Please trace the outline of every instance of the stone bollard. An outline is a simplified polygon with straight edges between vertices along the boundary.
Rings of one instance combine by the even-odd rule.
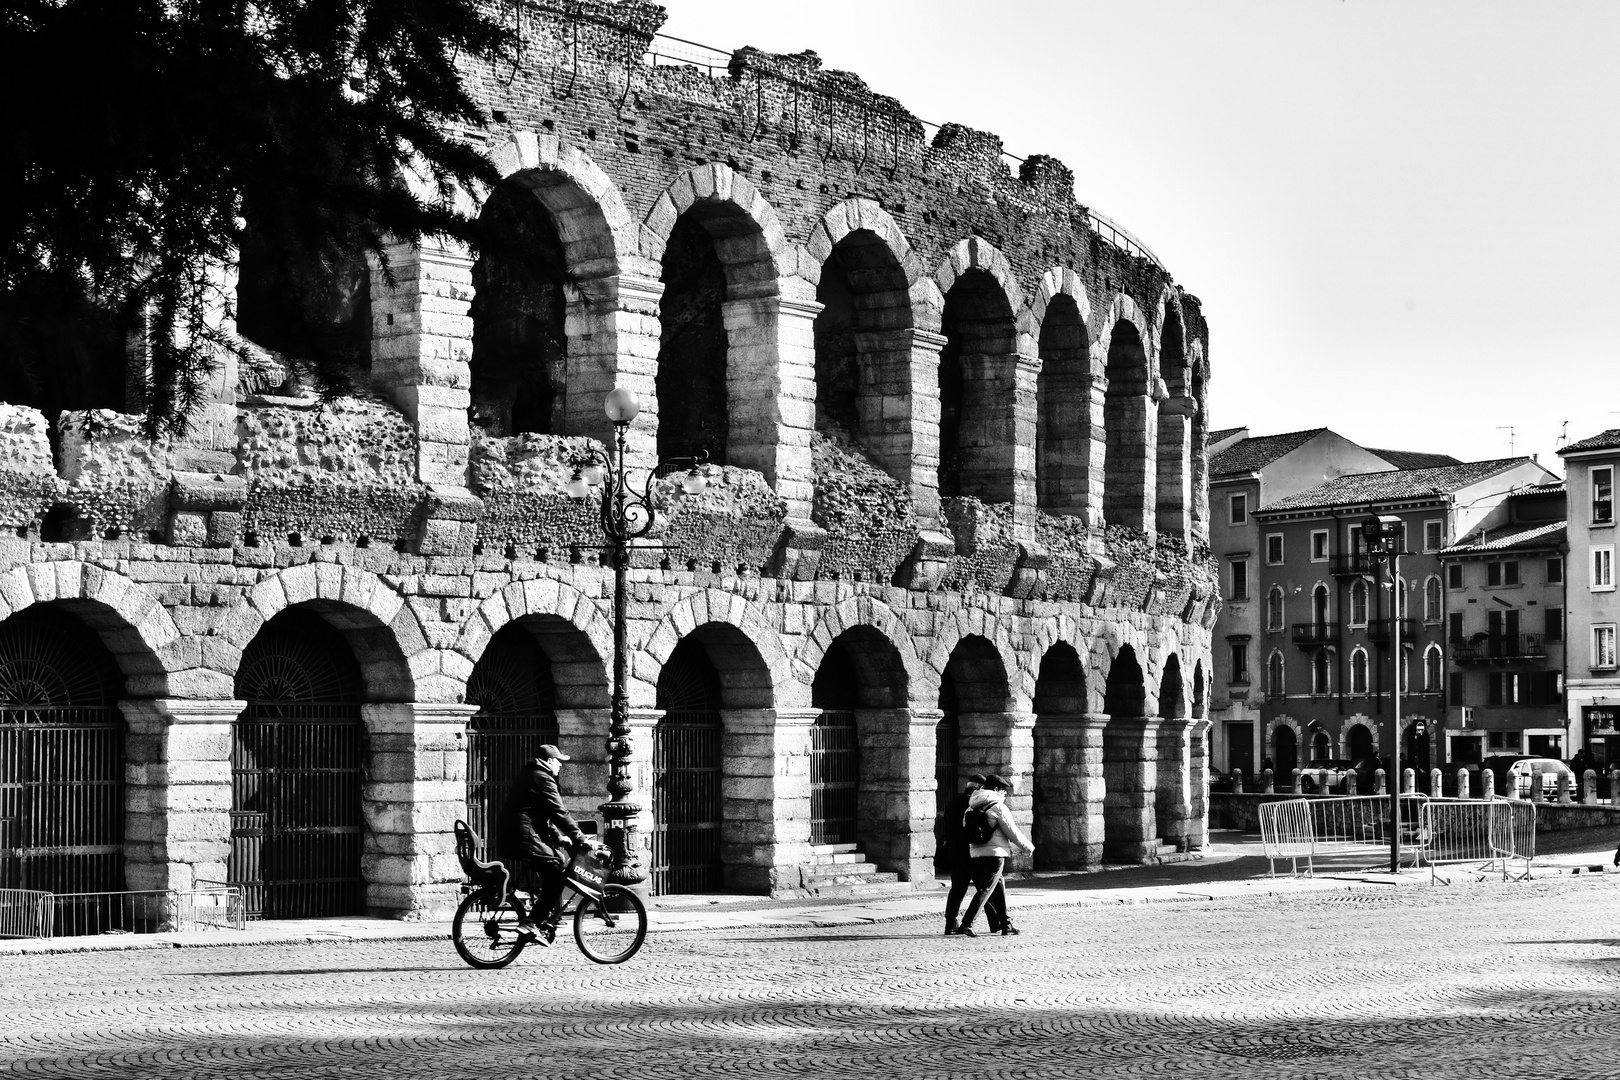
[[[1274,770],[1270,768],[1263,769],[1263,793],[1268,794],[1275,794],[1275,785]]]
[[[1531,773],[1529,778],[1530,780],[1530,801],[1537,803],[1542,802],[1544,798],[1542,781],[1539,773]]]
[[[1353,770],[1347,774],[1345,782],[1345,794],[1348,796],[1354,796],[1358,794],[1358,776]]]
[[[1231,789],[1234,794],[1241,794],[1244,792],[1244,780],[1242,770],[1238,768],[1234,768],[1231,772]]]
[[[1559,775],[1558,786],[1558,804],[1563,805],[1573,805],[1573,775],[1565,773]]]
[[[1298,768],[1294,768],[1292,776],[1293,792],[1297,794],[1301,793],[1301,782],[1302,770]]]
[[[1317,793],[1324,796],[1331,794],[1330,790],[1329,775],[1328,770],[1318,770],[1317,781]]]
[[[1488,800],[1496,798],[1494,771],[1488,768],[1483,768],[1480,775],[1481,791],[1482,797]]]
[[[1470,798],[1470,772],[1465,768],[1459,768],[1457,771],[1457,786],[1456,797],[1459,799],[1466,799]]]
[[[1412,794],[1415,790],[1415,770],[1409,767],[1403,769],[1401,779],[1402,787],[1401,794]]]
[[[1586,805],[1596,805],[1598,801],[1597,774],[1594,769],[1586,769],[1582,777],[1583,787],[1582,802]]]
[[[1434,798],[1439,798],[1443,797],[1443,773],[1440,768],[1436,767],[1430,769],[1430,796]]]
[[[1384,769],[1380,768],[1375,771],[1374,790],[1374,795],[1384,795],[1387,793],[1386,788],[1386,775]]]
[[[1610,769],[1610,804],[1620,806],[1620,767]]]

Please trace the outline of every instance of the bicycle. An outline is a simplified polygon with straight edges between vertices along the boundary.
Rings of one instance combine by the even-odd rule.
[[[451,938],[460,957],[475,969],[497,969],[509,965],[519,956],[528,942],[519,929],[520,910],[513,896],[512,875],[503,862],[479,859],[480,839],[465,821],[457,820],[455,826],[457,856],[469,881],[468,892],[453,917]],[[644,942],[649,920],[640,897],[624,886],[605,882],[604,850],[580,843],[572,855],[566,871],[564,901],[557,924],[572,910],[574,939],[582,954],[597,964],[619,964],[632,958]]]

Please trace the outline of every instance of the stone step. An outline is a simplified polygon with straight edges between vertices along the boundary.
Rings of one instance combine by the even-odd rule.
[[[822,879],[848,877],[866,877],[874,875],[879,872],[875,864],[864,861],[827,865],[812,864],[806,870],[806,876],[811,879]]]
[[[914,891],[912,882],[901,882],[894,873],[883,872],[855,881],[834,880],[809,882],[806,889],[794,891],[803,896],[821,898],[858,897],[874,897],[904,895]]]
[[[843,854],[854,853],[858,851],[858,843],[842,843],[840,844],[811,844],[811,850],[814,855],[835,854]]]
[[[813,854],[810,860],[811,865],[838,865],[856,863],[864,861],[863,856],[857,851],[850,852],[822,853]]]

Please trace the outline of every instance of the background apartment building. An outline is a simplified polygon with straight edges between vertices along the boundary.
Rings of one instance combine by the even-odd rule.
[[[1617,648],[1617,628],[1620,624],[1620,601],[1615,590],[1615,479],[1620,467],[1620,429],[1612,429],[1569,445],[1559,452],[1567,468],[1569,561],[1571,576],[1566,595],[1568,649],[1566,710],[1574,751],[1585,746],[1597,767],[1608,768],[1620,763],[1620,652]]]

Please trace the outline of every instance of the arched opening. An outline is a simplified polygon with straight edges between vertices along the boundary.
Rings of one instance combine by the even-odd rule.
[[[471,358],[471,424],[489,436],[504,437],[522,433],[565,434],[568,345],[565,329],[566,309],[565,285],[571,280],[563,242],[549,213],[532,191],[513,178],[495,188],[482,209],[479,225],[486,238],[484,250],[471,270],[475,294],[469,311],[474,324]]]
[[[1090,340],[1075,299],[1060,293],[1048,302],[1038,344],[1041,366],[1037,387],[1037,417],[1035,461],[1038,506],[1055,514],[1089,517],[1091,451],[1093,436],[1089,360]]]
[[[1351,609],[1350,624],[1355,625],[1366,625],[1368,621],[1368,586],[1366,580],[1357,578],[1352,584],[1350,593]]]
[[[1437,576],[1432,575],[1425,581],[1424,596],[1424,621],[1430,623],[1437,623],[1441,621],[1443,606],[1441,579]]]
[[[1158,753],[1155,806],[1157,834],[1164,843],[1184,844],[1190,830],[1192,781],[1191,725],[1186,723],[1187,707],[1184,684],[1178,654],[1172,653],[1165,658],[1158,694],[1160,725],[1157,738]]]
[[[1351,726],[1348,735],[1348,751],[1351,761],[1357,765],[1359,771],[1361,768],[1359,762],[1372,761],[1375,755],[1375,744],[1371,730],[1364,724],[1357,723]],[[1376,764],[1365,769],[1369,774]],[[1369,794],[1371,790],[1362,793]]]
[[[1110,717],[1104,734],[1103,761],[1106,792],[1104,802],[1104,842],[1106,859],[1119,862],[1140,862],[1157,850],[1157,778],[1159,755],[1155,723],[1147,719],[1145,675],[1131,645],[1123,645],[1111,663],[1104,689],[1104,710]]]
[[[1314,625],[1319,631],[1326,627],[1330,620],[1330,602],[1329,591],[1326,585],[1318,584],[1314,589],[1312,595],[1312,616]]]
[[[1087,710],[1087,692],[1083,665],[1074,647],[1062,642],[1053,645],[1042,659],[1035,688],[1034,765],[1032,840],[1035,844],[1034,869],[1041,870],[1073,869],[1096,861],[1101,855],[1102,832],[1101,811],[1103,780],[1098,746],[1086,747],[1086,732],[1082,722]]]
[[[1332,759],[1332,743],[1331,738],[1325,730],[1318,729],[1313,732],[1311,742],[1311,760],[1313,764],[1324,764]]]
[[[1128,320],[1117,321],[1110,336],[1106,367],[1107,389],[1105,397],[1105,454],[1104,519],[1110,525],[1146,531],[1153,519],[1155,451],[1150,425],[1152,414],[1152,390],[1149,367],[1139,328]]]
[[[1176,305],[1167,303],[1160,335],[1159,365],[1169,396],[1160,402],[1157,421],[1156,470],[1156,529],[1163,535],[1185,535],[1189,525],[1190,481],[1191,415],[1196,406],[1189,394],[1185,337],[1180,313]]]
[[[1423,689],[1425,693],[1439,693],[1442,685],[1442,653],[1440,647],[1435,644],[1430,644],[1426,649],[1424,655],[1424,676]]]
[[[109,650],[85,622],[52,604],[36,604],[0,622],[0,889],[22,889],[64,894],[115,892],[125,889],[125,723],[116,705],[125,683]],[[91,896],[79,901],[58,901],[55,933],[82,934],[130,928]]]
[[[1273,743],[1276,775],[1280,781],[1290,777],[1298,765],[1297,737],[1293,728],[1286,725],[1280,725],[1274,730]]]
[[[698,213],[689,213],[678,220],[666,245],[662,263],[665,289],[660,304],[661,331],[656,386],[659,413],[658,452],[661,457],[707,453],[711,461],[725,464],[730,425],[728,390],[728,337],[722,310],[727,294],[726,270],[713,238]]]
[[[974,267],[959,276],[945,297],[941,328],[946,340],[940,356],[940,496],[945,497],[973,497],[989,504],[1013,501],[1015,439],[1013,410],[1015,397],[1014,318],[1005,292],[991,273]]]
[[[812,726],[811,759],[811,843],[817,845],[855,845],[858,814],[860,759],[856,713],[859,702],[859,681],[852,658],[841,642],[835,641],[826,653],[812,683],[812,706],[820,711]]]
[[[1192,347],[1193,354],[1190,360],[1191,376],[1191,395],[1195,412],[1193,417],[1190,456],[1192,473],[1191,492],[1191,515],[1193,531],[1197,537],[1207,541],[1209,537],[1208,477],[1208,456],[1206,450],[1208,443],[1209,424],[1207,412],[1207,380],[1201,351],[1195,341]]]
[[[850,232],[836,244],[822,267],[816,299],[823,306],[814,323],[816,370],[816,431],[853,443],[899,480],[911,447],[884,407],[909,391],[909,381],[895,382],[902,366],[910,363],[910,340],[898,332],[911,328],[912,320],[905,274],[887,243],[875,233],[865,229]]]
[[[1284,659],[1280,651],[1274,651],[1268,659],[1267,670],[1267,681],[1266,692],[1269,699],[1282,699],[1285,695],[1285,666]]]
[[[1316,695],[1325,695],[1330,693],[1330,672],[1331,668],[1330,659],[1331,655],[1328,649],[1319,649],[1312,655],[1312,693]]]
[[[365,909],[365,882],[361,866],[363,839],[362,792],[367,739],[360,709],[364,696],[362,670],[343,634],[311,610],[290,607],[267,622],[244,650],[235,681],[235,694],[247,704],[233,725],[231,835],[228,880],[242,887],[248,916],[278,919],[361,914]]]
[[[1267,604],[1267,630],[1281,630],[1284,624],[1285,614],[1285,594],[1280,586],[1274,586],[1268,591]]]
[[[936,732],[936,840],[940,837],[945,806],[961,786],[961,775],[972,772],[997,772],[1015,779],[1011,771],[1011,743],[1006,714],[1011,695],[1006,672],[995,646],[982,636],[969,635],[957,642],[940,680],[940,705],[943,715]]]
[[[1351,694],[1365,696],[1368,692],[1368,655],[1365,650],[1358,646],[1351,654],[1350,670],[1351,680]]]
[[[1186,706],[1183,682],[1180,668],[1179,657],[1173,653],[1166,658],[1159,688],[1159,715],[1163,718],[1177,718],[1186,716]]]
[[[1126,645],[1121,647],[1110,668],[1105,687],[1105,698],[1104,711],[1112,718],[1131,718],[1144,716],[1146,707],[1145,679],[1132,647]]]
[[[502,858],[496,838],[497,817],[514,776],[543,744],[559,743],[555,691],[550,662],[533,637],[517,624],[509,624],[492,637],[467,682],[466,701],[480,710],[467,723],[467,821],[486,843],[486,858]]]
[[[655,893],[698,893],[728,889],[756,891],[768,887],[761,868],[727,859],[728,849],[758,846],[751,832],[774,820],[774,791],[727,791],[727,781],[740,777],[758,778],[762,760],[754,739],[726,740],[727,715],[772,708],[772,686],[769,672],[754,645],[742,632],[729,624],[707,623],[680,640],[659,672],[656,702],[663,714],[653,732],[653,816],[651,884]]]

